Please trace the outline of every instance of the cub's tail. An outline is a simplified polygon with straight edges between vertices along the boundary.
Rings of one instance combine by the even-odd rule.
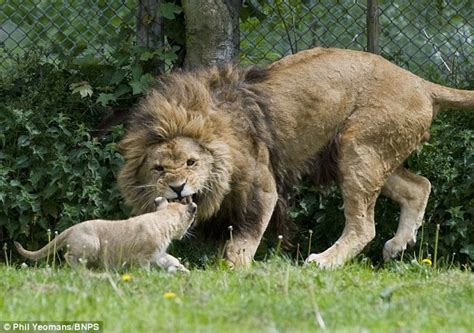
[[[14,244],[20,254],[29,259],[36,260],[44,257],[48,255],[48,253],[53,254],[53,252],[58,250],[65,245],[65,241],[68,235],[69,235],[70,229],[66,229],[66,230],[58,235],[52,241],[42,248],[36,251],[29,251],[23,248],[21,244],[15,241]]]
[[[461,90],[447,87],[436,84],[431,82],[425,81],[428,85],[428,89],[435,105],[440,106],[443,108],[458,108],[467,109],[472,108],[474,111],[474,91],[466,90]]]

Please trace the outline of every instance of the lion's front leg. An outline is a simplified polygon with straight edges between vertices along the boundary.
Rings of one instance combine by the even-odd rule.
[[[226,257],[234,267],[244,267],[249,266],[252,261],[264,233],[267,227],[278,199],[278,194],[273,176],[266,167],[259,173],[257,186],[255,186],[254,199],[258,204],[260,208],[255,216],[250,215],[245,217],[251,219],[255,219],[255,221],[246,221],[252,222],[251,227],[235,229],[233,233],[232,238],[228,241],[226,249]]]

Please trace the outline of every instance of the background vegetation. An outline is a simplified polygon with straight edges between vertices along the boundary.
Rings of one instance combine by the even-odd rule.
[[[179,58],[180,29],[174,29],[182,19],[176,2],[168,1],[159,13],[167,20],[163,48],[149,49],[134,45],[133,17],[122,9],[107,10],[104,2],[98,2],[98,10],[105,12],[104,18],[86,22],[71,8],[57,7],[57,26],[69,21],[74,22],[67,30],[59,29],[46,32],[31,22],[46,24],[51,5],[43,1],[41,6],[16,12],[1,11],[10,18],[6,25],[8,33],[15,33],[15,25],[25,29],[19,39],[24,52],[9,56],[8,64],[0,72],[0,241],[10,248],[14,239],[36,248],[47,240],[47,230],[60,231],[78,221],[94,218],[117,218],[129,215],[117,190],[115,178],[122,161],[116,145],[125,129],[121,125],[106,133],[102,129],[109,126],[108,117],[126,113],[148,89],[156,70],[152,65],[159,61],[171,68]],[[419,246],[410,252],[433,254],[436,224],[440,225],[439,257],[448,262],[453,259],[462,263],[474,259],[474,209],[473,182],[474,148],[474,113],[457,111],[441,114],[433,124],[431,140],[423,145],[406,163],[409,168],[429,178],[433,185]],[[324,2],[300,1],[280,1],[270,2],[252,1],[242,11],[242,63],[268,62],[294,51],[315,45],[340,46],[362,49],[365,44],[364,35],[360,33],[361,20],[365,20],[362,8],[352,1],[341,2],[339,7]],[[432,25],[428,2],[424,1],[409,10],[399,7],[395,10],[382,0],[383,12],[381,20],[386,38],[399,38],[400,28],[404,33],[398,44],[388,41],[383,51],[385,57],[434,81],[473,89],[472,64],[468,60],[473,44],[463,45],[464,52],[459,52],[463,34],[470,33],[469,15],[459,11],[466,6],[463,1],[444,7],[437,2],[439,20]],[[304,183],[292,192],[290,216],[301,227],[293,242],[302,249],[308,247],[311,229],[312,250],[323,250],[338,238],[343,226],[342,201],[337,187],[320,190]],[[377,205],[377,238],[366,250],[365,254],[375,261],[379,261],[383,243],[392,236],[396,228],[399,212],[398,206],[382,197]],[[422,21],[426,23],[428,35],[437,35],[430,43],[415,33]],[[446,60],[454,73],[447,72],[438,54],[456,54]],[[419,60],[430,56],[437,61],[424,64]],[[406,39],[415,39],[414,43],[404,46]],[[33,42],[42,37],[44,44]],[[297,246],[289,251],[294,257]],[[304,9],[311,8],[312,17]]]
[[[393,1],[380,0],[378,4],[380,33],[379,38],[379,46],[383,56],[425,78],[442,80],[456,86],[472,85],[474,65],[470,60],[474,55],[474,46],[472,41],[474,13],[472,1],[433,1],[429,0]],[[251,0],[243,11],[241,51],[243,62],[250,63],[270,62],[279,59],[282,54],[292,53],[315,46],[335,47],[365,50],[367,44],[366,23],[367,1],[330,1],[308,0],[277,0],[273,1]]]

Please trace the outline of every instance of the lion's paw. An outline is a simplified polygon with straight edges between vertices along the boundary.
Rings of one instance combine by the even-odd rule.
[[[391,239],[385,243],[383,250],[383,257],[384,261],[387,261],[398,256],[401,252],[405,250],[407,246],[407,242],[402,241],[396,238]]]
[[[323,253],[319,253],[321,254],[310,254],[306,260],[305,261],[305,265],[312,264],[316,264],[318,268],[327,269],[334,268],[340,266],[341,264],[336,261],[332,260],[326,255]]]

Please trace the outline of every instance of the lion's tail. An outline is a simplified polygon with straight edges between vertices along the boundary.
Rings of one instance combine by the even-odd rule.
[[[474,91],[456,89],[443,86],[430,82],[426,81],[428,85],[428,89],[434,102],[434,104],[442,107],[453,108],[463,108],[461,109],[470,108],[474,108]]]
[[[56,237],[44,247],[36,251],[29,251],[23,248],[21,244],[17,242],[14,242],[15,246],[20,254],[29,259],[36,260],[44,257],[48,255],[48,253],[53,254],[53,251],[57,251],[65,245],[65,241],[68,236],[70,232],[70,229],[68,229],[56,236]]]

